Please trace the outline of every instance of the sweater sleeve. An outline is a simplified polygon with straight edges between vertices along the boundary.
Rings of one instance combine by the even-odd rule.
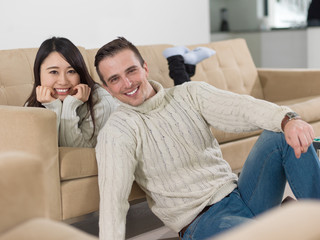
[[[125,231],[126,217],[129,207],[128,199],[134,179],[134,173],[137,163],[134,157],[135,155],[136,143],[134,135],[127,130],[125,126],[125,122],[120,118],[114,117],[113,114],[98,136],[98,142],[96,148],[96,155],[98,166],[98,176],[100,196],[99,225],[100,229],[99,238],[101,240],[120,240],[125,239]]]
[[[100,130],[104,125],[111,114],[116,108],[116,104],[110,94],[105,90],[101,88],[96,88],[93,94],[95,125],[96,128],[93,137],[92,135],[94,127],[92,119],[89,112],[88,113],[87,105],[72,96],[68,96],[64,99],[62,110],[60,123],[60,127],[59,140],[60,146],[75,147],[95,147],[97,139],[97,136]]]
[[[236,132],[234,133],[251,131],[259,129],[264,129],[277,132],[281,131],[281,122],[287,112],[292,111],[291,109],[285,106],[279,106],[273,103],[267,101],[254,98],[251,96],[238,94],[216,88],[204,82],[198,82],[195,86],[187,85],[187,89],[191,94],[193,102],[206,121],[212,126],[220,130],[228,132]]]
[[[61,115],[62,106],[62,102],[58,99],[55,100],[49,103],[42,103],[42,104],[45,108],[50,110],[56,113],[57,117],[57,132],[59,137],[59,131]]]

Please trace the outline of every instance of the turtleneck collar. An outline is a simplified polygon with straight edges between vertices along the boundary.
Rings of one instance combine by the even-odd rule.
[[[164,100],[165,92],[163,86],[159,83],[155,81],[149,80],[149,82],[155,91],[156,93],[155,95],[148,99],[140,105],[138,106],[132,106],[128,104],[121,102],[117,99],[116,99],[120,104],[122,106],[126,108],[131,109],[138,112],[143,113],[147,113],[153,111],[153,110],[162,109],[162,108],[164,104]]]

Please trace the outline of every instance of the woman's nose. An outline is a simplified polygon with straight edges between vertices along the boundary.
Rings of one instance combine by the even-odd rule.
[[[65,74],[61,74],[59,77],[59,82],[60,84],[64,84],[68,82],[67,76]]]

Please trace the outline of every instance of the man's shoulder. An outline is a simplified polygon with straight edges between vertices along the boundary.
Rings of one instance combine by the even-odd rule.
[[[118,109],[122,107],[119,107],[111,114],[102,130],[100,132],[101,134],[105,134],[109,135],[116,136],[123,134],[125,132],[130,132],[135,124],[134,121],[135,123],[133,116],[129,113],[120,109]]]
[[[117,123],[122,123],[123,125],[127,124],[128,125],[132,124],[135,120],[137,114],[133,111],[121,105],[120,104],[110,116],[108,120],[108,123],[116,124],[117,126]]]
[[[167,89],[168,92],[175,96],[183,96],[196,94],[196,92],[200,89],[205,89],[211,87],[213,87],[212,86],[205,82],[197,81],[189,81],[191,82],[186,82],[180,85],[178,85],[172,88]]]
[[[190,82],[186,82],[180,85],[175,86],[174,89],[189,89],[202,87],[206,87],[211,86],[211,85],[205,82],[201,81],[188,81]]]

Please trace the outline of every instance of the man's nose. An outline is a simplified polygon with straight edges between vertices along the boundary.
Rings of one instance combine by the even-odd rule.
[[[130,79],[126,77],[122,78],[124,79],[125,86],[127,87],[131,87],[132,83]]]

